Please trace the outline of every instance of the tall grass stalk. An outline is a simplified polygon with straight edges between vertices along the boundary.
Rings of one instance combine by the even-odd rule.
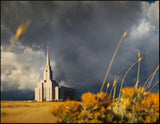
[[[155,83],[149,91],[151,92],[151,91],[155,86],[159,84],[159,82]]]
[[[159,65],[158,65],[154,72],[153,73],[153,74],[145,89],[145,90],[149,88],[152,82],[155,75],[159,68]]]
[[[111,89],[110,94],[111,96],[112,94],[113,87],[115,90],[115,84],[116,86],[117,80],[118,78],[114,76],[114,82]]]
[[[116,91],[117,84],[117,82],[114,87],[113,98],[114,100]]]
[[[106,90],[106,94],[107,92],[107,91],[110,85],[110,83],[108,82]]]
[[[138,88],[139,81],[139,77],[140,67],[140,60],[138,63],[138,70],[137,77],[137,81],[135,85],[135,88]]]
[[[110,94],[111,96],[113,88],[115,84],[115,75],[114,78],[114,82],[111,89]]]
[[[110,94],[111,96],[112,92],[114,86],[112,84],[111,92],[110,90]]]
[[[137,61],[132,64],[128,70],[127,70],[122,79],[121,85],[119,93],[118,103],[119,103],[120,95],[121,97],[122,86],[125,78],[128,73],[132,68],[139,60],[139,58]]]
[[[115,97],[116,90],[118,79],[119,81],[119,77],[116,77],[116,83],[114,87],[113,100]],[[117,75],[119,76],[119,74],[120,76],[119,71]]]
[[[152,77],[153,73],[147,78],[147,79],[143,86],[144,88],[150,78]]]
[[[127,35],[127,30],[123,35],[118,44],[115,50],[112,58],[109,66],[104,79],[101,87],[100,92],[102,92],[103,88],[108,76],[110,70],[114,59],[118,50],[119,47],[122,41]]]
[[[138,88],[139,80],[140,67],[140,62],[142,59],[140,52],[139,51],[138,56],[139,59],[138,66],[137,79],[137,81],[135,85],[135,88]]]

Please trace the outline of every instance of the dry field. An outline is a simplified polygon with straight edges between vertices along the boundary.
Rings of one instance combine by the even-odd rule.
[[[56,117],[49,112],[50,110],[57,102],[40,102],[22,101],[1,101],[1,123],[55,123],[57,119],[57,117]]]

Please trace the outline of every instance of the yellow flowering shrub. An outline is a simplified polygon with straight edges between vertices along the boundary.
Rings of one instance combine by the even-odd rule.
[[[94,94],[89,92],[87,93],[82,94],[81,99],[82,97],[82,102],[84,103],[87,108],[95,106],[96,102],[97,104],[96,95]]]
[[[120,115],[121,117],[121,122],[134,123],[132,122],[138,123],[154,123],[159,121],[159,94],[156,94],[148,92],[144,92],[144,87],[137,88],[127,87],[122,89],[122,95],[119,103],[114,103],[112,104],[113,108],[113,112]]]
[[[56,104],[51,110],[50,112],[56,116],[60,117],[60,118],[57,122],[57,123],[68,122],[74,122],[74,119],[75,121],[77,117],[80,113],[83,107],[82,106],[79,102],[75,101],[72,101],[68,100],[63,103]]]
[[[111,96],[110,96],[103,92],[95,94],[88,92],[89,93],[84,93],[81,98],[82,98],[82,102],[85,104],[86,108],[92,108],[97,109],[102,107],[106,107],[105,108],[109,106],[111,104],[112,100]]]
[[[56,116],[60,116],[60,115],[65,113],[63,112],[65,112],[63,103],[56,103],[58,104],[53,105],[55,106],[49,111]]]
[[[99,108],[103,107],[107,108],[110,104],[111,106],[112,101],[112,97],[111,96],[106,94],[107,93],[102,92],[101,93],[97,93],[97,98],[96,96],[97,100],[97,103],[98,107],[101,107]]]
[[[144,121],[144,122],[149,123],[153,123],[158,121],[159,119],[159,94],[151,93],[149,94],[147,94],[145,98],[141,101],[141,106],[142,106],[146,109],[144,110],[145,112],[145,116],[146,114]]]
[[[84,93],[81,98],[82,98],[82,101],[85,105],[87,109],[89,109],[93,108],[95,110],[96,109],[100,109],[101,107],[105,107],[106,108],[111,104],[112,100],[111,96],[110,96],[103,92],[95,94],[88,92],[89,93]]]
[[[146,96],[141,102],[142,105],[149,108],[151,107],[155,109],[156,111],[156,108],[159,112],[159,106],[158,108],[159,104],[159,94],[151,93],[147,95]]]
[[[66,108],[66,112],[67,111],[80,112],[82,107],[82,105],[75,101],[66,100],[68,101],[64,102],[64,107]]]
[[[70,101],[68,100],[62,103],[57,103],[51,111],[54,115],[59,117],[59,119],[56,123],[156,123],[154,122],[159,123],[159,94],[152,93],[148,92],[144,92],[144,87],[136,88],[131,87],[127,87],[122,89],[122,95],[119,100],[117,99],[112,100],[112,96],[108,95],[107,94],[103,92],[95,94],[88,92],[89,93],[85,93],[81,96],[82,100],[82,104],[76,101]]]

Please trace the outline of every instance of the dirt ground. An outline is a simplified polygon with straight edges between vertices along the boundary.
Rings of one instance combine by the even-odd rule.
[[[57,102],[41,102],[23,101],[1,101],[1,123],[56,123],[56,121],[58,118],[53,115],[49,112],[54,106]]]

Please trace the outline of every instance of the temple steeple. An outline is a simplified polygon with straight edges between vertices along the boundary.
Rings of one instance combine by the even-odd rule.
[[[47,57],[46,64],[44,72],[44,80],[48,81],[46,80],[52,80],[52,72],[50,64],[49,55],[49,46],[47,44]]]
[[[50,66],[49,55],[49,46],[47,44],[47,57],[46,66]]]

